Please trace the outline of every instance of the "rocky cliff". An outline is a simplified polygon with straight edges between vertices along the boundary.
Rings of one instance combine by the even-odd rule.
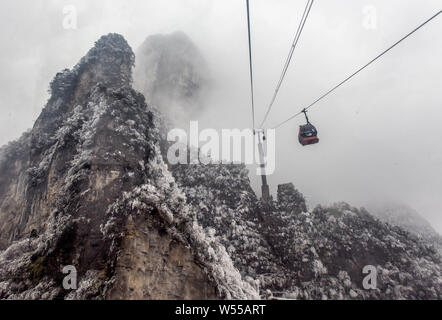
[[[160,150],[159,128],[155,126],[154,113],[146,103],[144,97],[131,88],[131,71],[134,61],[134,54],[124,39],[115,33],[101,38],[82,60],[71,70],[65,70],[57,75],[51,84],[51,97],[31,131],[18,140],[1,149],[0,176],[0,228],[1,232],[0,255],[0,298],[22,298],[39,299],[62,298],[84,299],[95,298],[205,299],[212,298],[257,298],[257,290],[244,281],[221,245],[199,226],[163,160]],[[79,289],[71,292],[62,288],[62,268],[67,265],[76,266],[79,279]]]
[[[308,210],[303,195],[291,184],[278,186],[277,200],[263,204],[252,190],[245,165],[200,164],[168,166],[163,155],[167,146],[161,112],[146,103],[144,96],[132,89],[132,69],[135,59],[132,51],[122,36],[111,34],[101,38],[74,68],[58,73],[51,84],[51,97],[31,131],[0,150],[0,299],[247,299],[272,297],[303,299],[442,299],[441,257],[430,243],[400,228],[381,222],[367,212],[344,203]],[[78,290],[65,290],[62,285],[64,266],[75,266],[78,274]],[[376,288],[366,289],[363,285],[363,268],[369,265],[376,269]]]
[[[176,166],[173,171],[179,184],[183,188],[188,202],[196,208],[199,223],[213,229],[214,234],[227,249],[235,265],[244,277],[249,276],[259,281],[262,296],[269,292],[270,296],[294,299],[442,299],[441,258],[432,244],[402,229],[379,221],[365,210],[352,207],[344,202],[328,207],[318,207],[311,211],[307,210],[304,198],[291,184],[279,186],[277,200],[269,204],[259,203],[250,187],[247,171],[244,166],[226,165],[201,165],[185,166]],[[377,289],[365,290],[363,283],[365,266],[372,266],[376,269]]]

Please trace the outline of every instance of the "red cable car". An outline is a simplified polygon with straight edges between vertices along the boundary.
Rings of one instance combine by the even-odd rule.
[[[304,146],[318,143],[319,142],[319,138],[317,136],[318,133],[316,128],[310,123],[307,115],[307,111],[304,109],[302,112],[304,113],[306,118],[307,124],[303,125],[301,125],[299,129],[299,133],[298,137],[300,144]]]

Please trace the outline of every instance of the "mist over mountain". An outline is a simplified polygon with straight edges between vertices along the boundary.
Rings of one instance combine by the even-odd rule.
[[[392,225],[398,226],[423,238],[432,243],[442,252],[442,236],[433,228],[429,222],[425,219],[415,210],[406,205],[403,205],[392,203],[382,204],[372,205],[368,207],[373,214],[381,220]]]
[[[290,183],[279,186],[276,200],[263,202],[252,190],[246,165],[211,164],[169,165],[164,151],[168,145],[164,135],[164,125],[170,113],[196,113],[205,82],[201,59],[185,35],[179,33],[172,36],[150,36],[136,58],[125,39],[119,34],[104,35],[71,71],[67,69],[57,74],[51,84],[51,97],[32,129],[0,150],[0,299],[253,299],[274,297],[297,299],[442,299],[441,256],[430,242],[399,227],[382,222],[367,211],[342,203],[308,209],[302,192]],[[66,290],[63,286],[63,266],[74,266],[78,273],[78,290]],[[373,266],[377,280],[374,288],[364,288],[364,268]],[[141,78],[146,80],[138,93],[132,87],[132,66],[140,61],[134,80]],[[176,105],[184,99],[188,105]]]
[[[137,50],[136,59],[136,66],[134,70],[135,79],[134,88],[143,93],[149,103],[159,108],[163,114],[167,116],[169,120],[176,123],[195,118],[204,106],[204,99],[210,86],[210,73],[206,62],[199,50],[187,35],[181,31],[170,34],[149,36]]]

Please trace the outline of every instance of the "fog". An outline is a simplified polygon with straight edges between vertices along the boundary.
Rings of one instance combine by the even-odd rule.
[[[273,194],[278,183],[292,182],[306,197],[311,207],[319,203],[326,204],[342,200],[357,206],[386,201],[404,203],[414,208],[442,233],[442,149],[439,144],[442,137],[442,96],[441,92],[442,76],[442,15],[433,21],[310,110],[309,117],[319,131],[320,144],[303,148],[297,141],[297,129],[304,120],[300,116],[277,130],[276,172],[268,178]],[[148,35],[183,30],[196,43],[209,65],[213,82],[212,95],[199,119],[201,128],[251,128],[250,98],[245,1],[233,0],[129,0],[60,1],[50,0],[2,0],[0,14],[0,33],[2,41],[0,53],[0,145],[17,138],[33,125],[48,97],[48,84],[57,71],[74,66],[100,36],[110,32],[122,33],[135,51]],[[317,0],[314,4],[289,70],[267,123],[272,126],[296,113],[383,50],[441,9],[441,0],[337,0],[333,1]],[[257,122],[261,121],[270,100],[304,8],[306,0],[251,0],[252,33],[257,115]],[[63,7],[73,4],[79,13],[77,29],[63,29]],[[366,6],[376,9],[376,28],[366,28]],[[251,172],[252,181],[259,194],[259,178]]]

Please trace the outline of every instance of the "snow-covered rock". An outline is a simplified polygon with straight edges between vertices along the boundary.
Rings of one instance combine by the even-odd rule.
[[[264,204],[252,190],[245,165],[216,164],[168,165],[164,159],[168,144],[164,139],[166,117],[131,86],[134,54],[122,36],[111,34],[101,38],[77,66],[56,75],[51,85],[51,97],[32,129],[18,140],[0,148],[0,299],[246,299],[278,297],[290,299],[442,299],[441,257],[427,239],[376,219],[368,212],[343,203],[308,210],[303,195],[291,184],[279,185],[277,200]],[[153,37],[142,52],[153,66],[150,86],[158,79],[164,94],[171,90],[171,98],[183,95],[201,80],[198,70],[192,69],[195,61],[184,67],[169,59],[184,59],[193,49],[184,42],[167,50],[161,47],[171,41]],[[76,266],[78,278],[78,290],[72,291],[62,288],[63,266]],[[375,288],[364,288],[366,266],[375,274]],[[166,50],[166,68],[156,64],[162,50]],[[155,97],[156,92],[145,91]]]

